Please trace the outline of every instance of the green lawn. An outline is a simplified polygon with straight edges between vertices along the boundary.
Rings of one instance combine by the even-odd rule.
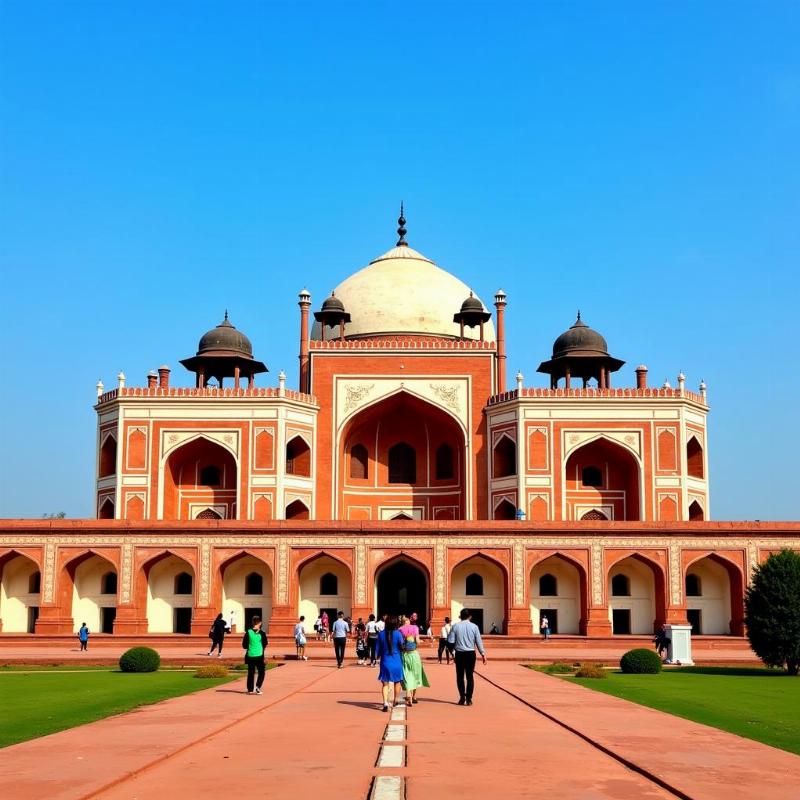
[[[90,722],[144,705],[216,686],[242,675],[233,672],[229,678],[215,679],[195,679],[193,671],[169,671],[139,674],[123,673],[106,668],[101,670],[86,670],[71,672],[65,670],[39,671],[28,673],[7,670],[0,674],[0,747],[6,746]]]
[[[596,690],[765,743],[800,755],[800,678],[765,669],[690,667],[666,670],[657,675],[628,675],[617,672],[610,673],[607,680],[564,678]]]

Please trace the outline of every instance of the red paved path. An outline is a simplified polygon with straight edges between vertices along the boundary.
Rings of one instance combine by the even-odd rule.
[[[427,666],[433,689],[420,691],[422,702],[409,711],[405,729],[407,765],[399,770],[374,768],[389,715],[379,712],[376,670],[353,666],[338,671],[320,663],[291,663],[268,673],[264,697],[241,695],[241,682],[163,703],[0,751],[0,797],[73,799],[94,796],[107,799],[259,797],[366,800],[373,775],[403,775],[409,800],[476,797],[489,798],[667,798],[676,796],[511,696],[508,691],[534,704],[693,799],[800,798],[800,757],[597,693],[509,663],[492,661],[481,671],[507,692],[478,677],[474,707],[456,706],[453,667]],[[119,777],[125,778],[113,787],[97,792]]]

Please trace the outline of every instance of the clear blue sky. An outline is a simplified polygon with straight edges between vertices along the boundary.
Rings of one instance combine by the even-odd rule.
[[[0,3],[0,251],[3,367],[0,516],[32,516],[63,510],[71,517],[92,514],[95,433],[94,386],[100,376],[110,388],[120,368],[138,386],[150,368],[169,363],[176,381],[191,382],[177,361],[194,353],[199,335],[219,321],[226,306],[270,368],[269,385],[282,367],[297,385],[297,290],[307,284],[317,305],[334,284],[394,243],[398,200],[406,200],[410,243],[467,282],[488,302],[499,285],[509,294],[509,371],[544,386],[535,368],[578,309],[627,363],[615,384],[631,385],[636,364],[648,363],[652,382],[684,372],[692,389],[704,378],[709,386],[713,518],[798,519],[798,316],[800,233],[800,7],[797,3],[284,3],[27,3]]]

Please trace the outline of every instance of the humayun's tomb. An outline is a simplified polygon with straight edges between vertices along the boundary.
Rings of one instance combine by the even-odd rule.
[[[624,362],[610,353],[605,339],[578,315],[537,368],[546,386],[527,386],[521,373],[507,383],[504,327],[507,299],[501,289],[494,296],[493,313],[464,283],[406,244],[402,214],[397,245],[345,279],[315,310],[308,290],[299,294],[299,387],[288,388],[282,372],[274,389],[256,385],[267,367],[256,358],[250,340],[226,318],[200,338],[196,354],[179,362],[195,376],[192,389],[172,385],[168,366],[149,373],[144,386],[130,386],[121,373],[116,388],[97,387],[96,518],[92,520],[0,520],[0,632],[67,635],[86,621],[92,631],[118,635],[205,633],[218,610],[238,621],[260,611],[273,634],[288,634],[299,613],[310,627],[322,609],[365,617],[371,612],[413,610],[437,623],[468,605],[477,624],[519,637],[532,635],[545,612],[555,633],[592,637],[650,633],[664,622],[691,624],[696,634],[743,636],[743,591],[753,566],[780,547],[800,548],[799,523],[710,522],[706,386],[688,390],[683,374],[671,385],[649,386],[646,366],[636,367],[636,386],[618,387],[613,378]]]

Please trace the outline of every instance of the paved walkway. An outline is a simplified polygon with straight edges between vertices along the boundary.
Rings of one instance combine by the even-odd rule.
[[[163,797],[217,798],[227,796],[377,800],[480,797],[571,799],[670,798],[760,800],[764,797],[800,798],[800,757],[635,705],[509,663],[491,661],[478,678],[474,707],[456,706],[453,667],[427,665],[432,688],[420,691],[419,705],[381,714],[375,670],[353,665],[339,671],[323,663],[291,663],[268,673],[264,697],[244,695],[241,681],[0,750],[0,797],[27,798],[130,800]]]

